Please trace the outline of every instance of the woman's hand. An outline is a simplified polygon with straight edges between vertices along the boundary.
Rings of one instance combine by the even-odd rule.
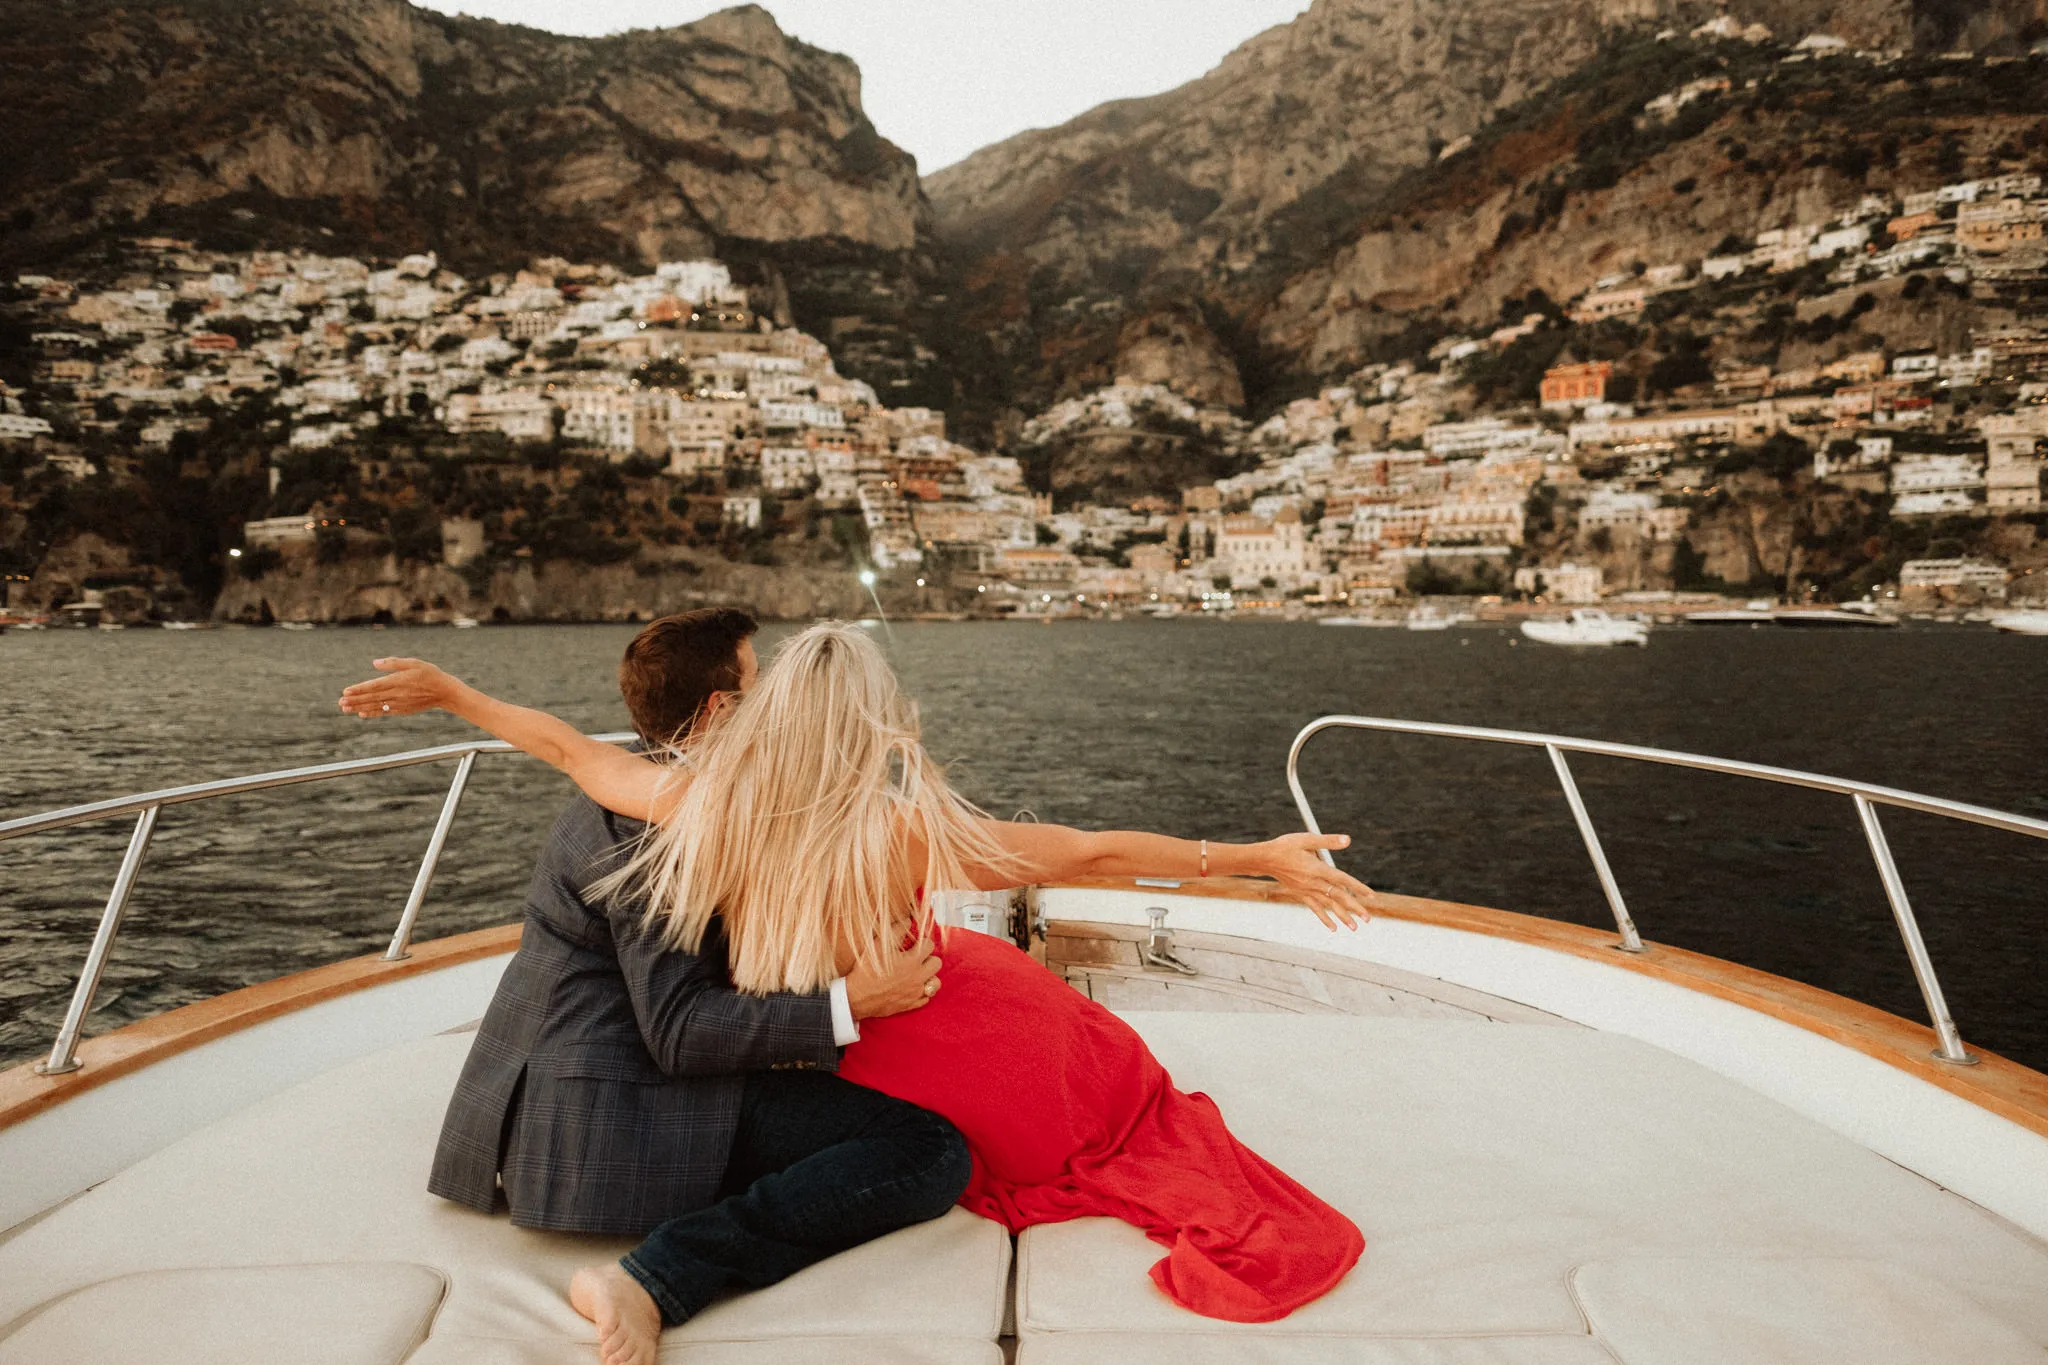
[[[339,706],[342,712],[372,719],[413,714],[449,706],[462,686],[460,682],[431,663],[413,658],[388,657],[373,660],[373,666],[386,675],[349,686],[340,695]]]
[[[1297,833],[1279,837],[1256,846],[1260,870],[1292,893],[1329,928],[1335,931],[1341,924],[1352,929],[1371,918],[1368,906],[1371,890],[1356,879],[1323,861],[1318,851],[1348,848],[1350,836]]]

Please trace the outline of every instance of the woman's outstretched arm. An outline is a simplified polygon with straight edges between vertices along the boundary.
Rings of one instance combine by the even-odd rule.
[[[1020,884],[1064,881],[1087,876],[1150,876],[1192,879],[1201,875],[1273,877],[1332,929],[1369,920],[1369,887],[1322,860],[1317,851],[1347,848],[1350,836],[1297,833],[1250,845],[1208,841],[1205,871],[1202,842],[1134,831],[1086,831],[1051,824],[987,821],[984,827],[1019,864],[1016,869],[969,869],[982,890]]]
[[[378,658],[372,663],[384,676],[354,684],[341,692],[340,710],[369,720],[443,709],[566,773],[593,801],[618,814],[651,823],[667,813],[680,798],[686,779],[645,758],[587,737],[571,725],[547,713],[497,700],[458,680],[429,662],[408,658]]]

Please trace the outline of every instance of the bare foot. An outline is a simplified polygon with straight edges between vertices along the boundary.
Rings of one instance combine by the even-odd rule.
[[[655,1365],[661,1324],[658,1307],[643,1287],[617,1263],[579,1268],[571,1279],[569,1298],[574,1309],[597,1326],[599,1355],[602,1365]]]

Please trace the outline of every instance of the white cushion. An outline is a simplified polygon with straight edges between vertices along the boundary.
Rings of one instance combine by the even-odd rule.
[[[440,1273],[419,1264],[373,1263],[262,1266],[144,1272],[88,1284],[43,1306],[0,1338],[0,1365],[41,1365],[72,1360],[87,1365],[252,1365],[397,1365],[423,1340],[447,1285]]]
[[[1724,1258],[1621,1258],[1582,1266],[1573,1274],[1573,1287],[1594,1330],[1625,1365],[1930,1365],[2048,1365],[2048,1351],[1955,1290],[1893,1265],[1863,1260]]]
[[[866,1336],[799,1338],[788,1337],[744,1342],[700,1342],[665,1336],[659,1359],[672,1365],[1003,1365],[1002,1349],[992,1340]],[[597,1356],[589,1343],[493,1340],[437,1332],[405,1365],[592,1365]]]
[[[1713,1254],[1856,1257],[1890,1263],[1968,1290],[1983,1307],[2034,1342],[2048,1342],[2048,1251],[1990,1215],[1785,1108],[1702,1068],[1637,1041],[1595,1031],[1456,1021],[1165,1012],[1127,1015],[1183,1088],[1210,1093],[1239,1137],[1356,1220],[1368,1240],[1363,1262],[1331,1294],[1278,1322],[1249,1329],[1203,1319],[1172,1304],[1144,1273],[1162,1251],[1131,1227],[1100,1218],[1028,1229],[1019,1242],[1019,1333],[1094,1332],[1370,1336],[1584,1334],[1588,1327],[1566,1283],[1575,1265],[1620,1256]]]
[[[528,1231],[435,1198],[425,1188],[440,1122],[473,1034],[410,1043],[345,1066],[223,1120],[136,1164],[0,1245],[0,1324],[53,1298],[107,1277],[168,1268],[370,1259],[418,1262],[439,1270],[449,1285],[433,1336],[551,1344],[594,1342],[592,1328],[566,1303],[566,1284],[576,1266],[619,1256],[631,1241]],[[861,1336],[991,1341],[1000,1328],[1007,1296],[1010,1240],[998,1225],[958,1210],[823,1262],[772,1288],[722,1302],[666,1336],[678,1342]]]
[[[1028,1337],[1020,1344],[1016,1365],[1616,1365],[1615,1358],[1590,1336],[1541,1335],[1529,1336],[1413,1338],[1318,1337],[1295,1334],[1264,1336],[1240,1333],[1209,1335],[1182,1333],[1141,1336],[1126,1334],[1063,1333]]]

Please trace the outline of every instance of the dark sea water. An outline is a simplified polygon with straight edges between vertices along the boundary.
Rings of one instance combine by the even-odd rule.
[[[998,814],[1225,839],[1261,838],[1299,827],[1283,778],[1287,744],[1305,721],[1335,711],[1544,730],[1817,770],[2048,816],[2047,642],[1963,627],[1914,626],[1892,632],[1660,629],[1647,650],[1570,651],[1533,646],[1494,626],[1425,633],[1248,622],[897,625],[888,639],[901,674],[924,708],[928,740],[969,794]],[[333,696],[378,654],[419,654],[507,698],[554,710],[589,730],[626,728],[612,673],[629,627],[45,633],[0,636],[0,818],[180,783],[458,740],[469,732],[446,717],[366,724],[336,713]],[[166,809],[88,1033],[96,1033],[224,990],[381,948],[391,932],[451,771],[445,765]],[[1584,757],[1573,766],[1643,936],[1781,973],[1921,1019],[1920,1002],[1848,798]],[[1609,925],[1611,919],[1542,752],[1427,739],[1338,733],[1317,739],[1304,757],[1304,780],[1325,828],[1355,835],[1347,866],[1376,887]],[[2048,844],[1899,811],[1884,820],[1966,1042],[2048,1068]],[[0,1065],[47,1050],[130,830],[125,819],[0,843]],[[561,778],[523,757],[482,758],[418,929],[422,939],[516,919],[530,863],[570,790]]]

